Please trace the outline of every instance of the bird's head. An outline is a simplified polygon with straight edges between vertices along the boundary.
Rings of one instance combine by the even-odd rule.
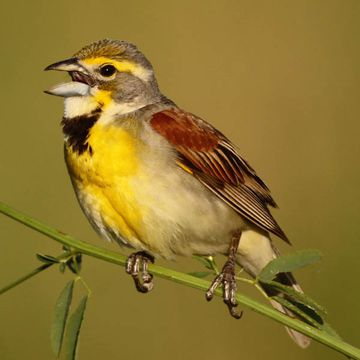
[[[111,40],[105,39],[93,43],[83,48],[68,59],[50,65],[44,70],[55,70],[68,72],[72,80],[71,82],[59,84],[45,91],[46,93],[63,97],[67,99],[80,98],[87,98],[89,102],[96,103],[98,107],[106,108],[110,105],[113,107],[130,107],[138,108],[153,102],[160,96],[157,84],[151,64],[135,45],[125,41]]]

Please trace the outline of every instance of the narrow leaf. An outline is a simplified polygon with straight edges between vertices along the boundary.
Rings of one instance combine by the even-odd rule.
[[[81,300],[77,308],[71,316],[68,323],[66,334],[65,349],[64,348],[65,354],[65,360],[74,360],[76,355],[77,348],[80,331],[81,325],[83,320],[87,302],[88,298],[88,294],[81,299]]]
[[[321,329],[322,324],[317,321],[312,317],[310,316],[305,312],[300,309],[300,308],[289,301],[280,296],[273,296],[272,298],[296,315],[297,315],[307,323],[319,329]]]
[[[212,261],[207,257],[206,256],[194,255],[193,258],[197,260],[203,264],[207,269],[213,270]]]
[[[65,287],[60,294],[58,298],[55,306],[54,315],[53,321],[51,329],[51,343],[52,349],[57,358],[59,356],[63,340],[64,332],[67,319],[72,298],[74,283],[74,281],[70,281]]]
[[[335,338],[342,339],[337,333],[330,325],[329,323],[325,321],[321,318],[317,319],[315,318],[314,314],[310,314],[309,309],[303,308],[305,307],[300,308],[299,305],[293,304],[283,298],[278,296],[271,297],[280,303],[285,307],[302,318],[305,322],[309,323],[324,332]]]
[[[59,269],[61,273],[64,273],[66,269],[66,264],[63,262],[61,262],[59,266]]]
[[[71,271],[72,272],[75,274],[79,274],[81,269],[82,259],[82,258],[81,254],[75,254],[77,255],[73,255],[66,263],[66,264]]]
[[[293,287],[282,284],[276,281],[269,281],[265,283],[280,291],[288,296],[297,302],[301,303],[306,306],[311,308],[315,311],[320,314],[327,314],[327,312],[325,308],[320,305],[308,296],[301,292],[296,291]]]
[[[37,253],[36,256],[38,260],[44,263],[48,264],[59,263],[59,260],[56,258],[50,255],[40,254],[42,253]]]
[[[290,272],[297,269],[311,264],[317,262],[321,259],[321,254],[318,250],[308,249],[298,251],[292,254],[281,256],[273,260],[267,264],[258,276],[258,280],[265,282],[269,281],[275,278],[278,273],[286,272]]]
[[[199,278],[204,278],[210,274],[213,274],[210,272],[190,272],[186,274]]]

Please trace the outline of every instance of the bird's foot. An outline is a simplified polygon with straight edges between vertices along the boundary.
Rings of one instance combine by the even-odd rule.
[[[213,300],[214,292],[221,284],[223,288],[223,300],[229,309],[230,315],[239,320],[242,316],[242,312],[239,313],[235,310],[238,305],[236,299],[236,295],[237,285],[235,277],[235,263],[232,259],[228,259],[224,265],[221,272],[213,281],[210,287],[206,293],[206,299],[209,301]]]
[[[146,252],[144,251],[140,251],[130,255],[127,260],[125,269],[127,273],[131,275],[134,281],[136,288],[139,292],[146,293],[152,290],[154,284],[152,280],[153,276],[148,272],[148,263],[154,263],[154,257]]]
[[[237,305],[236,295],[237,285],[235,277],[235,260],[236,254],[239,244],[241,232],[235,232],[231,241],[229,251],[229,255],[228,259],[224,265],[220,274],[216,276],[206,294],[207,301],[211,301],[213,298],[216,289],[221,285],[223,289],[223,301],[227,306],[232,317],[239,319],[242,317],[243,312],[238,313],[236,310]]]

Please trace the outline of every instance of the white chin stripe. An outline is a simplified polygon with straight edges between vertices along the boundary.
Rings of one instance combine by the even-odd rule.
[[[93,97],[89,96],[75,96],[71,97],[65,98],[64,103],[64,116],[68,118],[72,118],[80,116],[89,114],[99,106],[95,99]]]
[[[90,90],[90,86],[86,84],[78,82],[67,82],[69,83],[65,83],[59,84],[54,86],[48,90],[44,91],[47,93],[53,95],[67,98],[68,97],[84,96],[89,95]]]

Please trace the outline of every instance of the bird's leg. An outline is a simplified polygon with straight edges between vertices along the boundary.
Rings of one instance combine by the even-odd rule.
[[[218,276],[216,276],[206,294],[206,298],[208,301],[212,300],[215,291],[219,285],[223,285],[223,301],[228,307],[230,314],[237,319],[241,318],[242,314],[237,312],[236,309],[237,306],[236,295],[237,286],[235,276],[235,260],[236,254],[239,244],[241,232],[236,232],[233,236],[230,245],[228,258],[222,269],[222,270]]]
[[[131,275],[134,281],[136,288],[139,292],[146,293],[152,290],[153,286],[153,280],[152,282],[153,277],[148,271],[148,266],[149,262],[154,263],[154,257],[146,252],[144,251],[140,251],[130,255],[127,260],[125,269],[127,273]],[[139,270],[141,273],[141,280],[139,274]]]

